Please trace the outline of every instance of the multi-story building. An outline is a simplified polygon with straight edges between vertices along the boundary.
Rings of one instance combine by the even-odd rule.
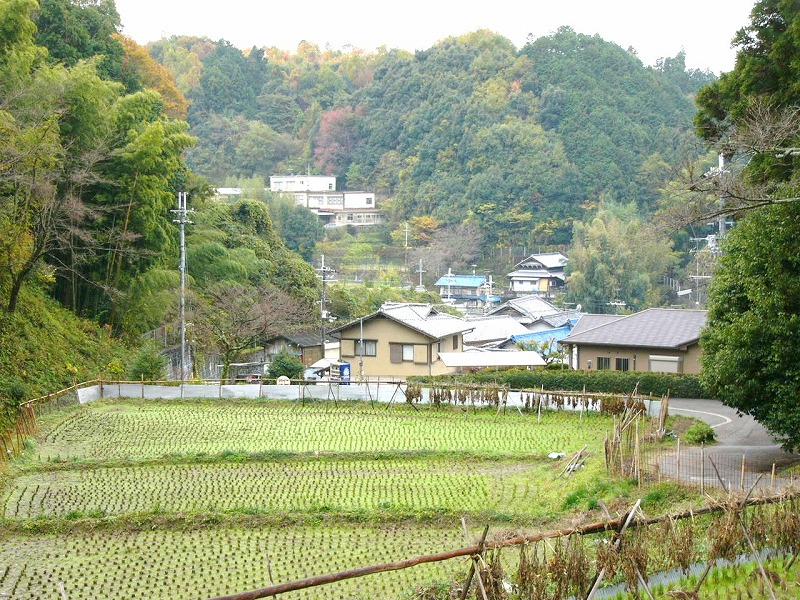
[[[336,178],[328,176],[303,175],[299,176],[270,176],[270,191],[291,194],[298,205],[304,206],[319,216],[327,226],[360,225],[370,225],[385,222],[385,215],[377,208],[375,194],[371,192],[357,191],[340,191],[336,189]]]

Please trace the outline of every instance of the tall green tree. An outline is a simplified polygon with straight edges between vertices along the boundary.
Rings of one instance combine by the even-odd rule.
[[[800,402],[797,397],[800,386],[800,239],[800,202],[761,208],[751,213],[729,234],[709,291],[708,325],[701,337],[703,380],[707,387],[726,404],[754,417],[776,435],[788,450],[800,448]]]
[[[46,261],[91,237],[89,230],[89,210],[83,201],[82,189],[97,182],[98,164],[108,156],[106,138],[109,110],[121,86],[99,79],[93,62],[80,62],[71,68],[44,63],[45,53],[34,41],[35,27],[30,17],[37,3],[21,0],[12,0],[0,4],[0,29],[4,42],[0,47],[0,153],[3,157],[0,172],[0,258],[4,267],[0,272],[0,284],[6,293],[5,309],[11,313],[15,310],[22,285],[44,268]]]
[[[6,311],[14,311],[22,284],[41,275],[44,281],[57,275],[53,293],[70,308],[114,322],[117,302],[131,279],[157,263],[160,256],[174,248],[175,230],[168,211],[173,205],[176,186],[186,178],[181,152],[192,143],[187,124],[164,117],[161,97],[148,89],[124,96],[123,85],[103,78],[98,71],[99,57],[78,60],[71,66],[46,61],[47,52],[35,43],[35,1],[11,0],[0,3],[0,30],[7,32],[0,47],[0,143],[4,164],[0,170],[0,257],[4,266],[0,273]]]
[[[99,56],[98,72],[103,78],[120,81],[122,76],[123,46],[113,35],[119,31],[121,23],[113,0],[84,0],[77,2],[70,0],[39,0],[40,9],[35,13],[35,23],[37,27],[36,43],[47,48],[50,60],[71,67],[80,61]]]
[[[799,323],[800,266],[798,241],[800,232],[799,158],[786,150],[800,146],[800,120],[796,119],[800,96],[800,3],[796,0],[760,0],[753,9],[750,23],[739,31],[733,42],[738,49],[735,69],[699,93],[696,123],[699,133],[730,157],[742,156],[747,165],[740,177],[731,177],[738,194],[728,202],[737,210],[738,224],[722,243],[723,253],[710,288],[708,324],[701,338],[703,377],[710,391],[725,403],[760,420],[788,449],[800,448],[800,373],[797,366],[800,336]]]

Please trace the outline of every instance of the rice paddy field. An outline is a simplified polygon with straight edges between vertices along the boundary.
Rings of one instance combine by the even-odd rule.
[[[508,410],[334,402],[294,402],[259,400],[195,400],[173,401],[109,400],[65,408],[39,418],[39,432],[22,456],[11,462],[0,489],[0,597],[37,598],[209,598],[307,577],[471,546],[487,523],[496,531],[545,525],[620,491],[606,481],[602,447],[612,420],[598,414],[547,412],[537,415]],[[449,560],[280,595],[287,598],[415,598],[415,586],[464,579],[468,564],[463,560]],[[558,476],[569,457],[586,445],[587,465],[569,478]],[[561,461],[546,458],[553,451],[567,454]],[[462,516],[468,525],[469,541],[462,530]]]

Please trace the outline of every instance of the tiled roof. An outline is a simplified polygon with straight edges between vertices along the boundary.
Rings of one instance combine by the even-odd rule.
[[[557,252],[553,253],[532,254],[515,265],[515,269],[530,261],[535,261],[543,265],[546,269],[561,268],[568,262],[568,258],[561,253]]]
[[[547,324],[554,328],[561,327],[567,325],[574,327],[581,317],[580,313],[574,310],[567,310],[552,314],[542,316],[539,320],[542,322]]]
[[[534,321],[546,315],[550,315],[562,312],[561,310],[542,298],[534,295],[530,295],[510,300],[492,311],[488,314],[497,314],[501,313],[506,314],[511,310],[518,313],[522,316],[527,317]]]
[[[301,347],[306,347],[321,346],[321,331],[315,332],[308,332],[290,333],[285,335],[286,338]]]
[[[480,344],[487,341],[506,339],[514,335],[527,333],[527,328],[514,318],[506,315],[498,315],[472,319],[468,319],[467,323],[475,329],[464,335],[464,342],[467,344]]]
[[[377,311],[362,318],[364,321],[380,317],[388,318],[402,324],[431,338],[437,339],[471,330],[472,326],[465,320],[448,314],[440,313],[430,304],[416,303],[386,303]],[[330,334],[335,334],[356,324],[362,319],[357,319],[331,330]]]
[[[580,316],[580,317],[572,331],[572,336],[612,322],[624,317],[624,315],[596,314],[585,314]]]
[[[302,348],[308,347],[319,346],[321,345],[321,331],[314,332],[304,332],[288,333],[272,337],[265,342],[269,343],[279,339],[284,339]]]
[[[603,315],[587,315],[581,318],[571,335],[563,339],[562,343],[661,348],[679,348],[695,342],[699,339],[701,330],[706,324],[707,311],[697,310],[651,308],[631,315],[613,318],[608,314],[609,319],[604,323],[593,317],[606,317]],[[593,318],[583,323],[587,316]],[[598,324],[591,328],[592,321]]]
[[[471,325],[463,319],[447,314],[438,312],[429,304],[397,303],[385,303],[378,312],[392,319],[435,339],[437,339],[473,329]]]

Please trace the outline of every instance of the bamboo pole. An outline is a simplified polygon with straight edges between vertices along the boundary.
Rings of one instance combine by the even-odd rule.
[[[430,555],[418,556],[399,561],[368,566],[294,581],[249,591],[218,597],[211,600],[254,600],[292,591],[318,586],[377,573],[404,569],[423,564],[443,561],[472,555],[479,551],[479,545]],[[615,530],[625,523],[623,518],[589,524],[581,527],[544,532],[502,540],[485,544],[487,550],[526,544],[554,538],[565,537],[572,535],[586,535]],[[676,514],[631,521],[627,528],[633,528],[657,524],[672,519],[694,518],[700,515],[720,512],[731,507],[727,505],[719,504],[689,510]],[[765,498],[745,499],[739,506],[751,506],[778,503],[798,496],[798,493]]]
[[[483,554],[485,547],[485,541],[489,530],[489,526],[487,523],[478,544],[478,551],[472,555],[471,565],[460,598],[462,600],[466,599],[471,583],[473,575],[477,576],[477,578],[484,600],[486,600],[486,594],[480,575],[478,567],[478,557]],[[466,531],[465,521],[462,520],[462,525]]]
[[[614,543],[614,549],[617,550],[621,543],[621,538],[631,523],[635,514],[641,503],[641,499],[639,499],[628,513],[622,526],[618,531]],[[588,595],[587,595],[586,600],[592,600],[598,589],[604,577],[607,568],[603,566],[597,574]]]

